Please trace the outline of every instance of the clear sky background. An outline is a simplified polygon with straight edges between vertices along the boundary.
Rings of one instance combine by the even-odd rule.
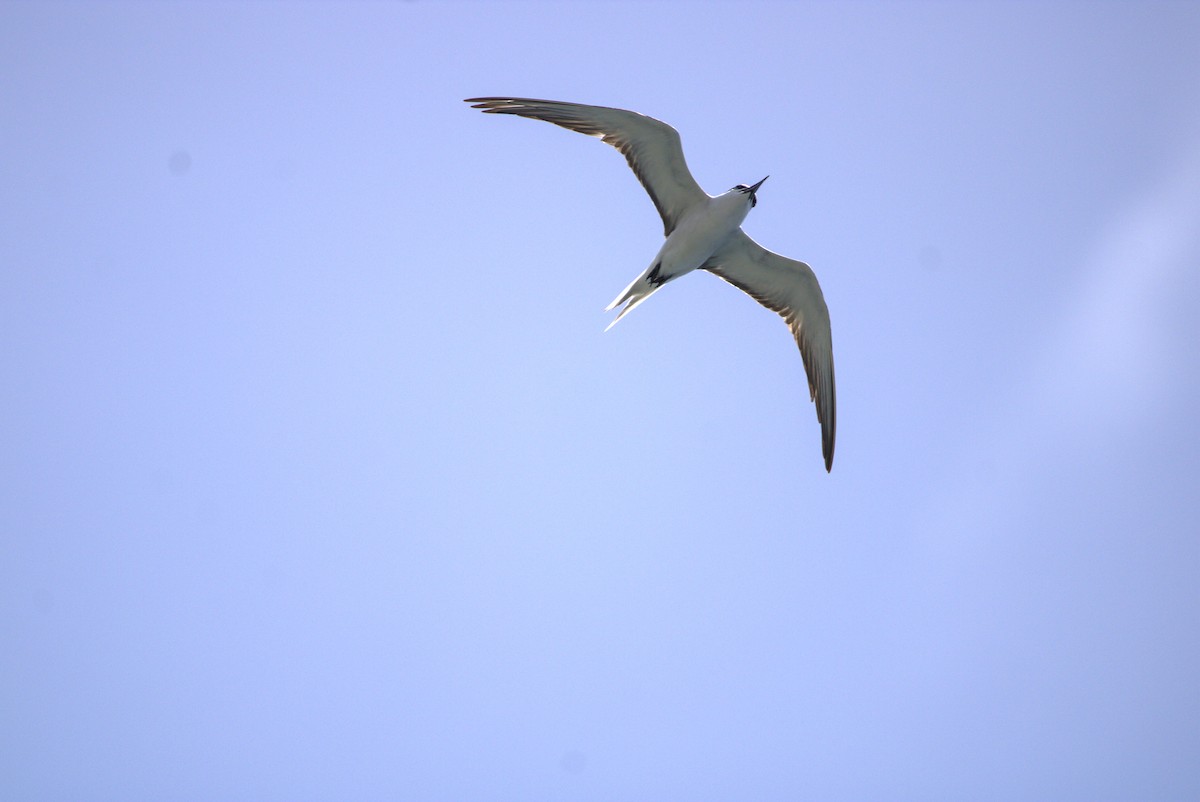
[[[1200,788],[1200,8],[1196,3],[419,3],[3,3],[0,16],[0,797],[17,800],[516,800],[1197,799]],[[703,272],[672,284],[606,334],[603,307],[646,266],[661,242],[661,222],[621,156],[597,141],[539,122],[476,113],[461,98],[508,94],[631,107],[677,126],[696,178],[711,194],[771,174],[744,229],[764,245],[814,266],[831,309],[839,399],[836,463],[827,476],[798,352],[781,320]]]

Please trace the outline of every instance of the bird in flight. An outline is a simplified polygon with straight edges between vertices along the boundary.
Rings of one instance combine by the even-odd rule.
[[[815,275],[807,264],[766,250],[739,228],[757,201],[756,194],[766,178],[751,185],[740,184],[719,196],[709,196],[700,187],[687,168],[678,132],[666,123],[638,113],[614,108],[526,98],[482,97],[465,100],[485,113],[517,115],[548,122],[594,137],[619,149],[653,201],[663,221],[666,240],[648,268],[607,307],[606,312],[624,304],[608,328],[668,282],[697,269],[707,270],[738,288],[784,319],[799,346],[822,435],[822,449],[826,470],[831,470],[834,452],[836,421],[835,385],[829,313]]]

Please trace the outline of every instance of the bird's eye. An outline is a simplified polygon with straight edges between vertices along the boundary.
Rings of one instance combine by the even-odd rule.
[[[748,191],[749,187],[743,184],[738,185],[733,188],[738,191],[744,192]]]

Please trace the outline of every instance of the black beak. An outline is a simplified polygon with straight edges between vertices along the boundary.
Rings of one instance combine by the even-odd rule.
[[[770,176],[767,176],[755,184],[748,188],[748,192],[753,195],[758,189]]]

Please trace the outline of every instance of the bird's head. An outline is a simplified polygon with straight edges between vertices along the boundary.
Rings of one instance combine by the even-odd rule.
[[[756,204],[756,193],[759,188],[769,177],[768,175],[758,182],[749,186],[742,184],[735,186],[730,192],[734,191],[749,195],[750,202],[752,209]]]

